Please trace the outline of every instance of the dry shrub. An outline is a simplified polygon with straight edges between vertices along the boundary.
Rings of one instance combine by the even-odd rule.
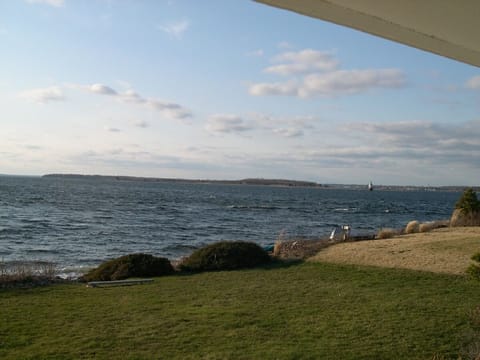
[[[476,226],[480,226],[480,211],[465,212],[464,210],[460,209],[455,209],[451,217],[450,222],[450,226],[453,227]]]
[[[405,229],[405,233],[408,234],[418,233],[419,231],[420,224],[418,221],[414,220],[415,221],[410,221],[407,225]]]
[[[377,233],[376,238],[377,239],[388,239],[393,237],[396,235],[398,235],[398,231],[394,230],[396,229],[388,228],[383,228]]]
[[[274,245],[273,254],[273,256],[278,257],[282,252],[283,245],[283,241],[277,240]]]
[[[286,242],[287,238],[287,234],[285,229],[282,229],[279,233],[277,237],[277,239],[274,244],[273,255],[273,256],[277,257],[280,256],[285,245],[284,243]]]
[[[428,232],[439,228],[448,227],[449,221],[447,220],[443,221],[434,221],[420,224],[419,228],[419,232]]]
[[[54,263],[43,261],[18,261],[4,262],[0,261],[0,288],[5,287],[19,285],[37,285],[46,284],[54,280],[56,276],[56,266]]]

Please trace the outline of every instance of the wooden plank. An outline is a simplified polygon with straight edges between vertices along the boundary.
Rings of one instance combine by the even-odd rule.
[[[153,279],[134,279],[130,280],[126,280],[104,281],[95,281],[89,282],[87,283],[87,287],[91,287],[114,286],[125,286],[142,284],[149,283],[153,282]]]

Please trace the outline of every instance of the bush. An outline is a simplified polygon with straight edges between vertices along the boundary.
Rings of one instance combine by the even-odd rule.
[[[480,203],[475,192],[472,188],[468,188],[470,189],[466,189],[460,198],[455,205],[455,208],[458,209],[462,210],[462,212],[469,213],[476,212],[480,210]]]
[[[473,260],[477,262],[480,262],[480,252],[475,254],[470,258]]]
[[[476,264],[471,264],[467,269],[466,271],[468,275],[477,280],[480,280],[480,266]]]
[[[132,277],[159,276],[172,274],[174,270],[168,259],[160,257],[155,257],[151,255],[139,253],[140,254],[132,254],[120,257],[103,263],[83,276],[80,280],[87,281],[103,281],[120,280]]]
[[[246,268],[250,268],[268,263],[270,258],[267,252],[257,244],[251,242],[237,241],[221,241],[204,247],[195,251],[180,264],[181,271],[196,272],[222,270],[230,270]]]

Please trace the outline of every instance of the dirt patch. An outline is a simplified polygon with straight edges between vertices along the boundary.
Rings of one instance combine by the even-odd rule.
[[[402,268],[442,273],[463,274],[471,262],[470,257],[480,250],[480,227],[465,227],[463,228],[447,228],[437,229],[430,232],[397,236],[391,239],[341,243],[321,249],[319,253],[309,259],[309,261],[316,261],[368,265],[393,268]]]

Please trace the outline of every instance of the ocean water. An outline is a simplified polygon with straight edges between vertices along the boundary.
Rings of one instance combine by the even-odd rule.
[[[134,252],[145,252],[174,259],[187,255],[197,248],[209,243],[221,240],[250,240],[262,245],[273,243],[281,231],[288,236],[316,237],[327,236],[334,226],[349,224],[354,234],[367,234],[376,232],[381,227],[402,228],[410,220],[426,221],[448,219],[460,194],[455,192],[431,191],[378,191],[313,188],[302,188],[237,185],[160,183],[98,179],[21,177],[0,176],[0,261],[53,261],[63,273],[69,273],[97,265],[107,259]]]

